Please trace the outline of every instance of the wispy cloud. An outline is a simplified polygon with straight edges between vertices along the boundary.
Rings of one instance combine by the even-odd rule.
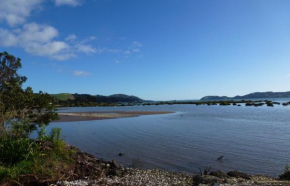
[[[63,41],[58,39],[59,33],[57,29],[49,25],[40,24],[32,22],[33,23],[26,23],[27,18],[29,17],[32,11],[40,7],[45,1],[43,0],[0,0],[0,22],[6,22],[10,27],[5,28],[0,28],[0,46],[7,47],[20,47],[24,49],[27,53],[37,56],[44,56],[49,57],[53,59],[60,60],[66,60],[77,56],[76,52],[77,53],[83,53],[87,54],[90,53],[95,52],[93,47],[87,44],[83,44],[81,45],[74,41],[77,39],[76,35],[72,34],[67,37]],[[54,0],[57,6],[64,5],[76,6],[81,4],[83,0]],[[95,39],[95,37],[91,37],[81,42],[85,43]]]
[[[80,5],[82,4],[84,0],[55,0],[55,5],[58,6],[66,5],[75,7]]]
[[[139,48],[143,47],[143,44],[142,43],[138,41],[134,41],[133,43],[132,41],[131,47],[130,45],[126,51],[125,49],[124,55],[125,53],[126,57],[128,57],[133,53],[140,53],[141,51],[141,49]]]
[[[52,58],[56,57],[57,58],[63,54],[67,54],[69,50],[70,46],[66,42],[55,40],[59,35],[58,30],[53,27],[46,25],[42,25],[34,23],[27,23],[29,24],[24,24],[22,28],[18,29],[10,29],[12,30],[4,29],[0,29],[0,45],[7,47],[12,46],[17,47],[21,47],[28,53],[38,56],[48,56]]]
[[[143,45],[143,44],[137,41],[135,41],[132,43],[132,47],[142,47]]]
[[[86,42],[80,41],[81,42],[76,41],[77,37],[73,34],[69,35],[64,41],[58,40],[59,33],[57,29],[51,26],[47,25],[43,25],[35,23],[28,23],[24,24],[22,28],[14,29],[0,29],[0,46],[9,47],[20,47],[24,49],[28,53],[37,56],[45,56],[54,59],[63,61],[77,56],[77,53],[81,53],[88,54],[96,53],[96,49],[90,45],[85,43],[94,38],[90,37]]]
[[[287,75],[286,76],[286,77],[290,77],[290,74],[289,74]]]
[[[0,22],[4,21],[8,23],[10,26],[14,26],[16,25],[25,23],[27,18],[30,16],[31,12],[39,7],[43,2],[43,0],[0,0]]]
[[[112,49],[105,47],[100,47],[96,49],[96,52],[99,53],[109,53],[116,54],[121,53],[124,51],[120,49]]]
[[[74,34],[71,34],[65,38],[65,41],[75,41],[77,38],[78,37]]]
[[[49,58],[62,61],[76,57],[80,54],[84,54],[89,55],[97,53],[108,53],[118,55],[126,55],[127,58],[133,53],[138,53],[142,54],[140,48],[144,45],[138,41],[133,41],[128,48],[123,49],[106,47],[94,47],[91,42],[97,39],[95,35],[81,40],[73,33],[62,39],[57,28],[46,24],[41,24],[34,22],[27,22],[28,19],[32,11],[39,9],[47,0],[0,0],[0,23],[4,22],[8,24],[8,27],[2,28],[0,26],[0,46],[5,47],[16,47],[21,48],[26,52],[32,55],[37,56],[49,57]],[[56,6],[68,5],[69,6],[78,6],[85,2],[83,0],[51,0],[49,1],[54,2]],[[124,36],[118,39],[121,40],[127,40]]]
[[[127,50],[123,53],[126,54],[128,54],[126,55],[131,54],[130,50]]]
[[[132,51],[137,53],[140,52],[140,49],[138,48],[134,49],[132,49]]]
[[[79,70],[81,71],[74,71],[73,74],[75,76],[82,77],[86,77],[92,75],[90,72]]]
[[[75,46],[77,50],[77,51],[82,52],[88,54],[96,53],[96,49],[90,45],[80,44],[79,44],[75,45]]]

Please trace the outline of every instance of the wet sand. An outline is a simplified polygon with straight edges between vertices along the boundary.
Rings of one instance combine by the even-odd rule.
[[[143,115],[150,115],[165,114],[169,114],[174,112],[148,112],[136,111],[132,112],[120,111],[112,111],[110,112],[82,112],[62,113],[58,113],[60,119],[53,122],[67,122],[82,121],[99,120],[108,119],[112,119],[128,117],[137,117]]]

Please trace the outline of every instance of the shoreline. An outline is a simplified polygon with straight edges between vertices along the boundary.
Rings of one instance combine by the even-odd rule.
[[[252,175],[244,172],[232,171],[227,172],[217,171],[210,171],[210,169],[206,169],[200,172],[202,174],[193,174],[169,171],[170,170],[152,169],[144,169],[141,167],[128,167],[126,168],[121,165],[115,160],[110,161],[100,160],[88,153],[79,150],[75,147],[72,147],[78,150],[78,156],[80,160],[81,166],[89,167],[87,177],[79,177],[78,179],[62,180],[57,181],[53,186],[67,186],[100,185],[113,186],[117,185],[122,186],[134,186],[138,185],[155,186],[165,186],[163,185],[174,186],[212,186],[212,185],[219,186],[265,186],[272,185],[283,186],[290,185],[290,181],[277,178],[265,175]],[[94,171],[94,167],[98,167],[98,170],[102,172],[102,176],[94,176],[90,174]]]
[[[152,115],[171,114],[175,112],[157,111],[150,111],[152,112],[144,111],[146,112],[140,111],[101,111],[99,112],[64,112],[58,113],[59,117],[59,120],[54,121],[55,123],[66,122],[84,121],[99,120],[110,119],[123,118],[136,117],[144,115]]]

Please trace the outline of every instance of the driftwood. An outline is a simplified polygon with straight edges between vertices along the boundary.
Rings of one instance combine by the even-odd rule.
[[[211,166],[206,168],[202,171],[200,167],[199,168],[201,176],[206,175],[208,175],[210,172]]]

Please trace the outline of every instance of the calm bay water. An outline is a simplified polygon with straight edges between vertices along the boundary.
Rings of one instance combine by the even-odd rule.
[[[157,168],[181,172],[198,173],[200,168],[211,166],[213,170],[220,170],[224,171],[235,170],[244,171],[253,174],[264,174],[276,176],[282,172],[286,164],[290,164],[290,107],[276,106],[274,108],[265,106],[261,107],[213,106],[178,105],[165,105],[163,106],[145,106],[123,107],[91,108],[71,108],[59,111],[61,112],[112,111],[173,111],[173,114],[141,116],[140,117],[90,121],[74,122],[53,123],[49,125],[48,130],[52,127],[62,127],[62,136],[66,142],[92,154],[99,158],[110,160],[115,159],[125,166],[129,166],[134,158],[141,161],[144,168]],[[216,160],[221,156],[225,156],[221,162]],[[120,152],[126,155],[121,157],[117,156]]]

